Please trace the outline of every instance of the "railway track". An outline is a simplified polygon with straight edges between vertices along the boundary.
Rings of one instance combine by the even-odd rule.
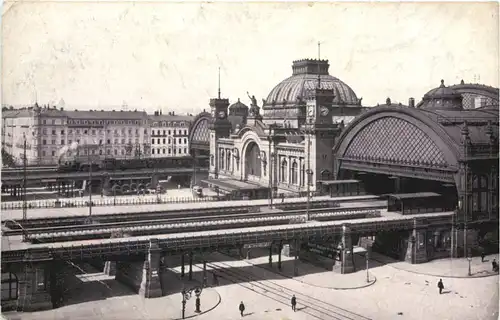
[[[297,298],[298,304],[297,309],[299,312],[304,313],[313,318],[324,320],[332,319],[335,320],[371,320],[364,316],[348,310],[337,305],[318,299],[312,298],[307,295],[283,285],[278,284],[275,281],[262,279],[253,274],[237,270],[232,266],[223,262],[207,262],[207,270],[213,270],[221,277],[232,283],[236,284],[244,288],[266,297],[284,305],[288,308],[290,307],[290,299],[294,294]],[[202,269],[200,266],[195,267]]]
[[[217,215],[200,218],[201,217],[190,217],[143,221],[139,222],[128,222],[88,225],[46,228],[36,228],[26,230],[30,239],[42,240],[45,239],[51,242],[62,241],[69,239],[74,240],[79,239],[100,238],[111,235],[114,232],[121,231],[125,233],[133,235],[152,234],[179,233],[203,230],[211,230],[229,228],[242,228],[252,226],[256,226],[288,224],[299,216],[304,216],[303,212],[293,214],[287,213],[263,214],[265,213],[250,213],[228,216],[223,216]],[[380,213],[374,207],[368,208],[364,208],[336,210],[327,212],[311,214],[311,219],[321,221],[325,221],[366,218],[368,216],[376,216]],[[7,230],[3,232],[3,236],[10,235],[21,235],[24,231],[19,229],[17,230]]]
[[[239,214],[247,214],[251,213],[256,216],[261,215],[269,215],[278,212],[293,214],[304,214],[304,209],[290,210],[283,211],[277,210],[271,210],[266,207],[264,208],[257,206],[237,206],[239,207],[215,208],[197,209],[193,211],[192,209],[169,211],[155,211],[138,214],[124,214],[96,215],[92,217],[93,221],[101,225],[113,223],[121,223],[130,222],[137,225],[141,222],[147,223],[148,220],[175,219],[194,217],[200,218],[205,217],[220,216],[235,216]],[[86,222],[88,215],[83,216],[71,216],[52,218],[37,218],[24,221],[5,221],[5,227],[12,229],[18,229],[20,222],[25,230],[40,228],[71,227],[82,227]],[[359,207],[366,208],[375,208],[380,209],[386,207],[386,202],[382,201],[369,202]],[[310,209],[309,213],[318,213],[342,210],[341,207],[325,207],[323,208],[316,208]]]

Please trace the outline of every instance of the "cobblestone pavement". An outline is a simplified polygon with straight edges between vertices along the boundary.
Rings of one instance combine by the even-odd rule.
[[[250,278],[245,281],[235,281],[235,274],[228,273],[224,279],[224,272],[220,271],[220,283],[215,289],[221,296],[221,304],[211,311],[196,317],[201,320],[211,320],[236,319],[240,318],[238,307],[241,300],[246,304],[245,319],[251,320],[282,319],[331,319],[342,318],[338,314],[348,315],[352,319],[365,319],[383,320],[388,319],[485,320],[498,319],[498,275],[480,278],[443,278],[445,288],[444,293],[440,295],[437,288],[438,277],[419,274],[398,269],[389,265],[373,265],[370,272],[378,279],[375,284],[366,288],[349,290],[337,290],[322,288],[284,277],[261,267],[248,265],[265,259],[234,262],[234,259],[216,253],[208,256],[209,264],[218,265],[218,260],[225,260],[225,264],[236,264],[240,267],[232,271]],[[169,283],[171,291],[166,297],[151,299],[142,299],[112,279],[108,283],[113,292],[96,282],[90,287],[77,287],[73,290],[81,291],[81,298],[72,297],[79,302],[54,310],[25,314],[7,313],[8,319],[147,319],[176,319],[180,314],[180,281],[173,275],[164,283]],[[301,270],[310,270],[317,279],[325,279],[324,283],[332,283],[337,275],[330,271],[323,271],[304,265]],[[297,295],[298,311],[294,313],[288,305],[292,294]],[[436,270],[438,262],[419,265],[422,271]],[[200,280],[201,274],[199,265],[193,268],[195,280]],[[464,264],[456,264],[453,269],[464,268]],[[276,296],[276,288],[280,289],[282,297]],[[202,299],[202,307],[206,306],[207,301]],[[173,259],[169,260],[169,265],[173,266]],[[86,297],[90,294],[95,296],[91,299]]]

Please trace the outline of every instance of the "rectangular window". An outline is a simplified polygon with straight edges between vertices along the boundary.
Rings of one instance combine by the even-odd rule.
[[[61,145],[64,145],[65,144],[65,140],[63,138],[61,141]]]
[[[52,156],[55,156],[55,151],[52,151]]]
[[[111,139],[107,139],[107,144],[111,144]]]
[[[61,135],[64,135],[65,133],[65,131],[63,130],[61,130]]]
[[[52,130],[52,135],[55,135],[56,134],[56,130]]]
[[[44,138],[44,140],[42,140],[42,144],[45,145],[47,144],[47,142]]]
[[[155,149],[152,149],[152,154],[155,154]]]
[[[51,144],[53,145],[57,144],[56,143],[55,139],[52,139]]]
[[[162,150],[163,152],[164,155],[166,152],[166,150],[165,149]]]

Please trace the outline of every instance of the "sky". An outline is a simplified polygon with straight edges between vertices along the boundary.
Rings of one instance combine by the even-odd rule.
[[[196,113],[208,108],[209,99],[217,96],[218,68],[221,68],[221,94],[233,103],[239,98],[249,106],[247,91],[260,102],[280,81],[292,75],[291,61],[306,58],[316,58],[318,54],[317,41],[321,42],[321,58],[330,60],[330,73],[349,85],[366,106],[382,103],[389,97],[393,101],[407,103],[409,96],[419,100],[427,91],[439,85],[442,78],[446,84],[465,82],[478,82],[498,87],[499,32],[497,3],[205,3],[113,2],[12,2],[5,1],[2,16],[2,104],[15,105],[57,103],[63,98],[66,108],[112,110],[126,104],[129,109],[174,111],[178,113]]]

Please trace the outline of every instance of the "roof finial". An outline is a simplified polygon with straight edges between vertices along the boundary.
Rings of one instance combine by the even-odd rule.
[[[317,85],[319,90],[321,88],[321,84],[320,69],[320,48],[321,44],[318,40],[318,68],[317,72],[319,73],[317,73],[318,79],[318,83]]]
[[[220,66],[218,69],[218,99],[222,98],[221,97],[221,91],[220,87],[221,89],[220,82]]]
[[[446,86],[444,85],[444,81],[442,78],[441,83],[441,87],[442,87]]]

